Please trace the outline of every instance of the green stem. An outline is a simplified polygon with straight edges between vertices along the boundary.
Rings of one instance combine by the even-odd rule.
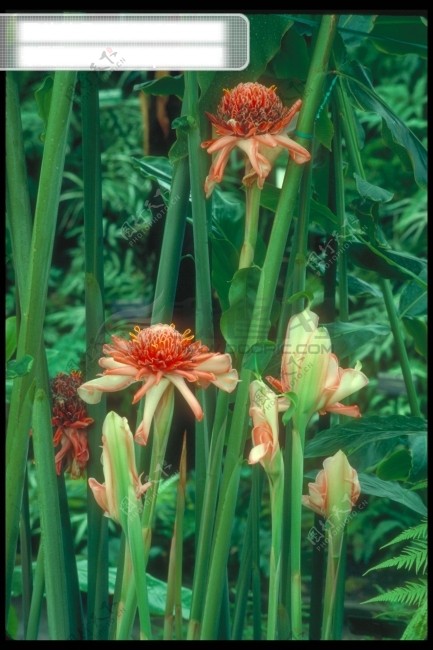
[[[201,147],[200,126],[198,103],[198,91],[197,72],[190,71],[185,73],[185,100],[187,113],[194,122],[188,132],[188,152],[191,193],[195,266],[196,308],[195,319],[196,337],[212,349],[214,340],[211,279],[210,274],[209,245],[205,195],[204,191],[207,157]],[[215,403],[214,391],[209,392],[206,397],[201,389],[199,393],[199,400],[206,403],[203,420],[195,424],[195,446],[196,490],[195,498],[196,518],[196,531],[199,530],[205,486],[205,470],[208,458],[209,436]]]
[[[305,431],[299,431],[293,428],[292,433],[292,457],[291,480],[291,534],[290,557],[291,576],[290,580],[291,584],[291,618],[292,640],[302,640],[302,603],[301,580],[301,550],[302,528],[302,505],[303,473],[304,459],[303,452],[305,435]]]
[[[278,635],[278,617],[280,588],[281,566],[281,552],[282,542],[283,514],[284,484],[284,466],[282,452],[278,451],[273,461],[277,466],[276,471],[268,475],[269,480],[272,528],[270,568],[267,633],[267,640],[276,640]]]
[[[32,566],[32,555],[31,540],[30,517],[28,487],[28,476],[26,471],[24,484],[20,530],[20,542],[21,556],[22,578],[22,608],[23,614],[24,636],[26,636],[27,623],[29,616],[32,594],[33,583]]]
[[[223,586],[223,572],[221,567],[226,565],[230,546],[230,536],[234,515],[240,475],[240,468],[247,428],[247,409],[249,398],[249,387],[251,372],[245,368],[241,373],[241,382],[238,386],[233,421],[227,443],[227,451],[219,498],[219,505],[214,535],[214,543],[202,624],[202,639],[214,639]],[[296,165],[293,161],[289,161],[286,171],[265,260],[262,270],[247,343],[248,347],[259,341],[266,339],[270,325],[270,316],[280,270],[302,173],[302,166]],[[322,19],[305,89],[304,100],[298,127],[300,132],[311,134],[316,113],[322,97],[322,91],[337,22],[336,16],[326,15]],[[304,138],[301,143],[308,146],[308,140]]]
[[[328,556],[326,578],[325,585],[324,606],[322,628],[322,640],[332,640],[333,621],[335,612],[335,600],[337,583],[340,563],[342,540],[342,534],[338,534],[337,539],[334,539],[331,530],[328,529]]]
[[[344,621],[345,588],[347,557],[347,530],[345,530],[343,534],[342,544],[340,557],[340,561],[337,574],[336,585],[335,604],[332,639],[337,641],[341,640]]]
[[[261,501],[264,479],[264,473],[257,466],[253,468],[252,507],[253,514],[252,519],[252,582],[253,614],[253,636],[254,640],[261,640],[262,636],[261,605],[261,599],[262,593],[261,586],[260,563],[260,523]]]
[[[410,407],[412,415],[420,417],[421,413],[415,386],[413,380],[408,357],[401,326],[397,313],[389,280],[380,277],[380,283],[385,304],[399,359],[406,387]]]
[[[25,265],[25,271],[28,275],[28,292],[21,296],[22,306],[22,317],[18,341],[17,358],[28,354],[36,360],[40,354],[49,275],[54,239],[63,168],[65,156],[72,98],[70,91],[77,74],[73,72],[55,72],[50,113],[47,128],[35,211],[35,215],[30,254],[25,260],[15,260],[15,266],[20,263]],[[6,608],[8,610],[15,554],[19,528],[19,521],[28,446],[30,422],[31,388],[36,372],[35,364],[28,374],[14,380],[9,414],[6,447]],[[11,213],[11,219],[21,218],[19,214]]]
[[[33,434],[33,446],[35,458],[41,525],[41,532],[44,548],[44,562],[48,620],[48,624],[51,640],[69,640],[70,634],[68,603],[68,596],[63,546],[63,538],[52,441],[51,411],[49,401],[43,389],[38,389],[35,395],[32,424]]]
[[[333,117],[334,130],[333,149],[333,155],[335,186],[335,200],[336,214],[339,222],[338,253],[337,263],[338,267],[339,314],[339,321],[349,321],[348,273],[347,275],[347,256],[345,248],[347,232],[346,224],[345,205],[344,168],[342,150],[342,141],[341,124],[338,118],[338,113],[334,106]]]
[[[300,191],[299,221],[296,228],[297,236],[293,245],[294,257],[294,262],[292,290],[294,294],[305,291],[307,256],[309,220],[312,189],[312,165],[308,165],[302,178]],[[304,298],[300,296],[291,306],[291,313],[298,313],[304,310]]]
[[[25,262],[29,259],[32,230],[32,220],[27,178],[27,174],[21,118],[17,78],[18,72],[6,72],[6,171],[8,224],[10,229],[15,270],[20,298],[22,302],[27,303],[26,295],[28,287],[28,267]]]
[[[320,544],[314,544],[312,550],[311,575],[310,610],[309,635],[309,640],[320,640],[321,636],[321,625],[323,610],[323,598],[325,571],[325,554]],[[314,518],[313,530],[320,530],[322,524],[325,520],[315,513]]]
[[[33,640],[37,640],[44,592],[45,581],[44,566],[44,559],[43,544],[41,543],[39,547],[34,577],[32,596],[25,638],[30,641]]]
[[[255,182],[253,185],[246,188],[246,204],[244,240],[240,255],[239,264],[239,269],[251,267],[253,263],[257,239],[259,217],[260,211],[260,199],[261,191]]]
[[[203,503],[203,509],[206,514],[206,518],[201,520],[199,531],[194,570],[193,589],[190,618],[187,636],[188,640],[198,640],[200,622],[206,588],[211,551],[211,545],[213,529],[212,523],[215,516],[219,483],[221,476],[221,466],[224,446],[229,396],[226,392],[220,391],[218,398],[213,430],[212,432]]]
[[[82,139],[84,207],[85,255],[86,355],[86,378],[91,379],[101,371],[98,362],[104,340],[104,308],[102,208],[99,110],[98,76],[92,73],[80,73],[82,93]],[[108,546],[107,527],[103,523],[103,513],[88,487],[88,596],[87,633],[89,639],[108,639]],[[89,450],[88,475],[103,483],[103,470],[100,460],[100,433],[106,413],[106,399],[104,395],[100,403],[87,406],[88,413],[94,420],[88,438]]]

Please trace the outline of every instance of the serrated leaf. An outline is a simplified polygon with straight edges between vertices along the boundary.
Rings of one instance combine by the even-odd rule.
[[[21,377],[29,373],[33,365],[34,359],[29,355],[25,355],[19,359],[8,361],[6,368],[6,379],[14,379],[18,377]]]
[[[356,185],[357,190],[361,197],[365,199],[369,199],[375,202],[388,202],[393,199],[394,193],[388,191],[370,183],[364,179],[355,172],[353,175],[355,179]]]
[[[5,331],[6,357],[6,362],[12,357],[15,352],[17,345],[17,325],[16,316],[12,316],[6,319]]]
[[[163,77],[135,85],[133,89],[135,91],[141,91],[147,94],[158,95],[174,95],[182,99],[184,92],[184,75],[182,74],[173,76],[167,75]]]
[[[333,351],[337,356],[341,358],[353,355],[356,355],[356,351],[363,345],[376,337],[384,337],[391,331],[387,325],[371,324],[361,324],[340,322],[336,322],[322,325],[327,328],[331,338]]]

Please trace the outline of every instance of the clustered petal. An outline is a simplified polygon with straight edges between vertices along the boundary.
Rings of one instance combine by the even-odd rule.
[[[93,423],[93,419],[87,416],[85,405],[77,394],[77,390],[83,380],[80,371],[73,371],[69,374],[59,373],[51,383],[53,402],[52,423],[56,428],[53,440],[54,446],[62,445],[55,457],[56,471],[59,476],[63,470],[70,473],[73,478],[79,478],[85,470],[89,457],[87,434],[86,428]]]
[[[203,416],[201,405],[189,387],[188,382],[204,388],[212,384],[227,392],[233,392],[238,382],[237,370],[233,369],[230,355],[211,352],[208,348],[199,341],[193,342],[194,337],[189,329],[182,333],[176,330],[174,325],[158,324],[142,329],[136,325],[128,340],[116,336],[112,336],[112,344],[104,344],[103,351],[107,356],[100,359],[99,364],[105,369],[103,375],[81,385],[78,391],[81,398],[88,403],[96,403],[100,401],[102,393],[118,391],[136,382],[142,383],[134,395],[133,404],[146,396],[142,422],[136,432],[135,441],[146,445],[153,416],[160,401],[170,385],[175,386],[187,401],[197,419],[201,420]]]
[[[301,100],[297,100],[291,108],[284,107],[276,92],[276,86],[267,87],[254,81],[240,84],[230,90],[225,89],[216,114],[206,113],[219,137],[202,143],[202,147],[212,154],[217,153],[205,182],[206,196],[210,195],[216,183],[221,182],[231,152],[236,146],[246,154],[247,159],[246,172],[242,182],[247,186],[256,182],[261,189],[271,169],[273,160],[284,147],[296,163],[303,164],[311,159],[310,153],[303,147],[287,136],[285,132],[294,120],[302,105]]]
[[[250,383],[250,407],[249,414],[252,418],[253,422],[252,438],[253,442],[253,447],[250,452],[248,461],[251,465],[259,462],[267,469],[272,463],[272,461],[279,449],[278,399],[274,392],[270,389],[262,381],[256,380]]]

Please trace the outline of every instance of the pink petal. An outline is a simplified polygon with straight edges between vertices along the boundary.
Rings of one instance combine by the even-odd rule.
[[[321,411],[320,410],[320,414],[324,414],[327,412],[332,413],[336,413],[340,415],[345,415],[351,417],[357,418],[361,417],[361,414],[358,405],[344,405],[340,403],[336,403],[329,406],[325,406],[325,410]]]
[[[258,445],[257,445],[251,449],[248,459],[248,464],[255,464],[263,459],[267,455],[270,443],[263,443]]]
[[[131,378],[115,375],[104,375],[95,379],[82,384],[77,390],[78,394],[83,401],[90,404],[95,404],[99,403],[104,392],[115,392],[123,389],[135,382]]]
[[[105,513],[109,514],[108,507],[107,497],[106,492],[106,488],[105,484],[100,484],[97,480],[93,478],[89,478],[88,483],[99,506],[103,509]]]
[[[170,374],[166,376],[170,380],[183,396],[191,408],[196,418],[199,422],[203,417],[203,411],[201,405],[186,384],[184,379],[174,374]]]
[[[216,375],[228,372],[231,368],[232,363],[230,354],[223,354],[215,353],[212,357],[207,359],[196,366],[197,370],[202,370],[208,372],[214,373]]]
[[[341,371],[340,381],[338,387],[332,394],[326,403],[331,405],[358,391],[368,383],[368,379],[361,371],[349,368]]]
[[[275,140],[282,146],[287,149],[292,157],[296,163],[301,164],[308,162],[311,158],[310,153],[303,147],[287,136],[285,135],[274,135]]]
[[[230,393],[235,390],[236,387],[239,382],[238,374],[236,370],[232,369],[231,371],[221,375],[217,376],[215,380],[212,380],[212,384],[225,391]]]
[[[155,411],[163,395],[169,384],[169,380],[167,378],[163,378],[157,385],[154,385],[148,390],[144,404],[143,419],[136,432],[134,438],[137,443],[141,445],[146,445]]]

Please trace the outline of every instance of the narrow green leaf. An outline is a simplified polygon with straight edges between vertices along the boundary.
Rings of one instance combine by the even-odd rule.
[[[350,296],[354,296],[371,295],[379,298],[383,297],[381,291],[374,285],[365,281],[358,277],[353,275],[348,275],[348,288]]]
[[[405,506],[414,512],[423,516],[427,516],[427,509],[419,495],[403,487],[398,483],[389,481],[385,481],[376,476],[359,473],[358,475],[361,487],[361,493],[367,494],[389,499],[396,502],[401,506]]]
[[[427,313],[427,293],[426,288],[422,287],[417,283],[413,282],[409,282],[403,290],[400,297],[399,308],[400,317],[404,316],[409,317],[424,315]],[[419,275],[420,280],[427,282],[427,272],[424,268]]]
[[[374,28],[371,32],[370,39],[378,50],[390,54],[403,55],[412,53],[425,58],[427,57],[427,30],[421,16],[387,16],[383,15],[378,17],[375,23]]]
[[[416,351],[425,358],[427,358],[427,345],[428,331],[426,318],[414,317],[404,317],[402,321],[405,328],[409,334],[414,340]]]
[[[357,190],[362,198],[371,200],[377,202],[390,202],[395,194],[384,189],[370,183],[364,179],[355,172],[354,175]]]
[[[396,251],[386,246],[374,245],[367,241],[362,242],[358,241],[348,242],[347,252],[353,262],[360,267],[375,271],[380,276],[385,278],[402,280],[403,281],[412,278],[423,288],[426,283],[419,276],[425,268],[425,261],[409,254]]]
[[[43,141],[45,138],[45,132],[47,127],[49,116],[54,81],[53,76],[49,75],[44,80],[37,90],[34,92],[38,112],[44,123],[44,130],[39,137]]]
[[[338,31],[344,43],[348,47],[355,47],[361,44],[369,34],[373,28],[377,17],[376,15],[359,15],[341,15],[338,24]]]
[[[180,74],[174,76],[168,75],[149,81],[140,84],[136,84],[133,89],[135,91],[141,91],[147,94],[156,95],[174,95],[182,99],[184,92],[184,74]]]

